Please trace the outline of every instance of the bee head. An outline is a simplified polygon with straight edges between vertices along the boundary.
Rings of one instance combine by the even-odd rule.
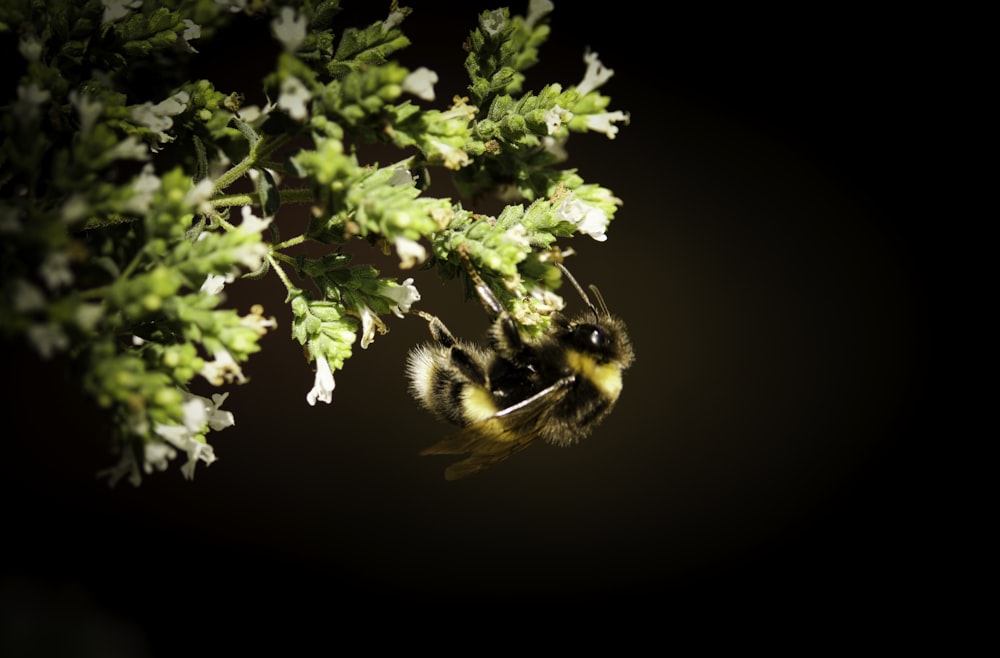
[[[611,315],[603,298],[597,288],[591,284],[590,289],[598,303],[594,305],[584,290],[564,266],[559,262],[558,267],[572,284],[590,310],[572,321],[561,318],[556,321],[560,338],[564,344],[581,353],[590,355],[600,363],[617,362],[624,368],[630,365],[634,357],[630,341],[624,323],[619,319]]]

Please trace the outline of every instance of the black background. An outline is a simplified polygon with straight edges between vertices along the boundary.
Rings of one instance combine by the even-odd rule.
[[[817,621],[844,628],[881,624],[885,611],[919,606],[929,578],[916,576],[914,520],[923,503],[913,466],[916,442],[933,421],[926,350],[928,309],[921,224],[912,220],[918,194],[909,177],[919,157],[912,132],[925,51],[901,38],[894,20],[809,9],[790,13],[694,11],[622,2],[585,11],[566,1],[555,8],[552,36],[526,86],[580,81],[588,46],[616,73],[604,90],[632,119],[612,142],[600,135],[576,135],[569,141],[570,164],[624,200],[606,243],[574,238],[570,267],[579,280],[598,284],[611,309],[627,321],[638,354],[615,412],[590,439],[570,449],[539,445],[468,481],[444,482],[445,460],[416,454],[448,431],[409,399],[403,373],[406,351],[428,337],[423,321],[389,318],[390,331],[337,372],[333,404],[310,408],[304,401],[313,376],[289,334],[290,317],[277,279],[231,285],[229,298],[242,311],[261,298],[280,324],[245,370],[252,380],[228,398],[237,426],[211,437],[220,460],[187,483],[176,468],[111,490],[92,474],[109,463],[87,406],[54,363],[40,363],[21,346],[5,345],[4,369],[15,386],[6,397],[2,490],[6,502],[1,604],[31,627],[84,648],[96,636],[106,655],[170,655],[190,651],[195,628],[213,629],[226,642],[267,637],[293,643],[319,633],[353,634],[355,620],[384,623],[372,642],[389,642],[399,620],[431,619],[420,641],[447,646],[460,611],[474,613],[484,641],[550,623],[570,611],[591,630],[617,628],[608,616],[629,606],[660,612],[658,627],[674,635],[690,628],[681,618],[726,628],[734,619],[762,619],[761,633]],[[429,65],[440,74],[437,107],[462,90],[462,42],[476,10],[415,1],[405,29],[415,44],[398,57],[407,66]],[[487,328],[481,309],[430,272],[415,272],[423,309],[441,315],[460,336],[479,338]],[[270,62],[266,37],[248,29],[223,49],[202,47],[208,76],[231,74],[234,88],[258,80],[242,48]],[[396,273],[394,260],[361,251],[386,273]],[[352,9],[343,21],[381,17]]]

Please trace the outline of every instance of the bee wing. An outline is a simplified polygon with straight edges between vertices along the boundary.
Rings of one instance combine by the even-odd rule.
[[[444,473],[447,480],[455,480],[474,474],[506,459],[526,448],[538,437],[539,431],[538,419],[541,414],[564,397],[570,384],[575,380],[575,375],[563,378],[528,398],[499,411],[491,417],[463,428],[455,434],[421,451],[419,455],[470,455],[464,459],[449,466]]]

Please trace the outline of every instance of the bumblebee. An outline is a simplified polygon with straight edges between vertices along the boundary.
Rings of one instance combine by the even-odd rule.
[[[575,288],[589,309],[574,319],[553,313],[548,331],[536,339],[521,334],[514,321],[465,256],[463,259],[476,293],[491,320],[488,349],[456,338],[436,316],[416,310],[428,323],[433,342],[414,348],[408,356],[407,370],[410,390],[417,401],[434,415],[461,428],[458,432],[422,451],[420,455],[462,455],[466,457],[446,467],[446,480],[461,479],[511,457],[539,439],[558,446],[570,446],[585,437],[611,412],[622,390],[622,375],[635,358],[623,321],[611,315],[595,286],[590,286],[599,306],[595,305],[561,262],[556,264]]]

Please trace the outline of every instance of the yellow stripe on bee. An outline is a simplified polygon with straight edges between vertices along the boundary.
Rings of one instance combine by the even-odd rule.
[[[586,354],[569,349],[566,354],[567,365],[574,371],[589,380],[611,400],[616,400],[622,389],[622,381],[620,368],[615,363],[598,364],[594,358]]]
[[[499,411],[489,391],[483,387],[469,384],[465,389],[462,396],[462,403],[465,420],[469,423],[476,423],[491,417]]]

